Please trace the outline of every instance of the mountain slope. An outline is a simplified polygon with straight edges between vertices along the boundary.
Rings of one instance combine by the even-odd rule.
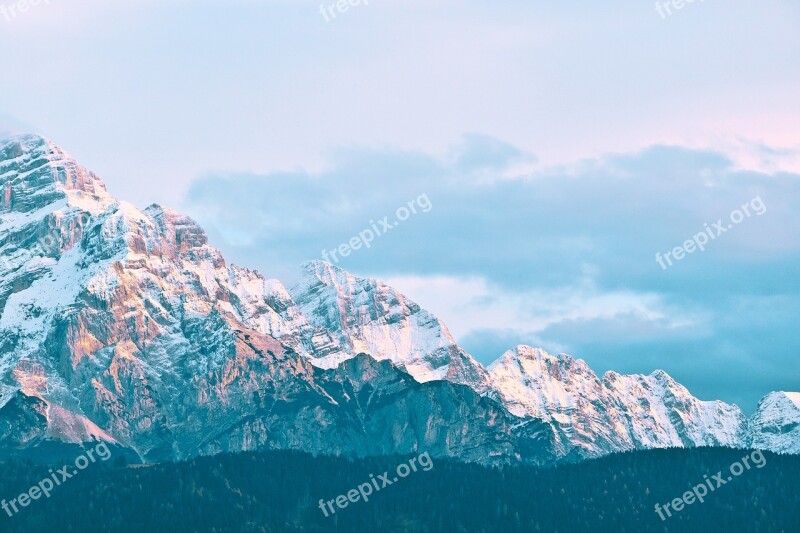
[[[380,360],[387,359],[404,369],[420,382],[442,379],[467,385],[480,392],[487,391],[488,377],[483,367],[459,347],[445,325],[434,316],[392,288],[376,280],[360,279],[337,267],[321,261],[304,264],[304,277],[291,291],[301,311],[316,328],[334,333],[336,350],[319,350],[320,357],[315,357],[314,364],[329,369],[356,353],[367,353]]]
[[[418,383],[387,362],[374,368],[350,351],[348,363],[327,372],[308,364],[320,344],[341,342],[338,329],[324,330],[306,320],[280,283],[265,280],[258,273],[227,265],[218,251],[208,245],[205,233],[188,217],[154,205],[142,211],[110,197],[95,178],[47,141],[29,136],[4,145],[1,153],[13,156],[3,164],[6,194],[0,238],[4,262],[2,276],[6,294],[0,319],[0,414],[3,450],[11,454],[42,445],[46,441],[107,439],[130,448],[146,461],[187,458],[199,454],[266,448],[294,448],[338,454],[392,453],[424,447],[438,454],[491,463],[522,460],[516,445],[548,436],[535,422],[523,424],[491,400],[479,396],[469,388],[445,382]],[[371,402],[362,404],[357,393],[375,385],[357,381],[368,378],[395,385],[370,393]],[[524,460],[554,460],[545,443]],[[45,252],[35,245],[44,238],[57,244]],[[85,428],[66,437],[60,427]],[[353,339],[344,343],[349,350],[359,348]],[[393,427],[390,439],[381,432]]]
[[[582,361],[563,354],[556,356],[522,345],[505,354],[488,368],[492,385],[505,405],[516,415],[538,417],[550,422],[579,455],[594,457],[613,452],[635,449],[717,445],[737,447],[744,446],[747,439],[747,420],[739,408],[719,402],[703,402],[696,399],[683,387],[661,370],[648,376],[638,375],[624,376],[610,371],[602,380]]]
[[[52,143],[33,135],[0,142],[0,449],[0,454],[13,455],[58,444],[76,445],[99,438],[149,461],[181,459],[201,454],[261,449],[301,449],[318,453],[357,455],[403,453],[425,449],[438,456],[492,464],[523,462],[549,464],[633,449],[701,445],[741,446],[752,441],[781,450],[797,450],[796,403],[778,396],[765,403],[754,423],[759,438],[747,435],[747,423],[738,407],[718,402],[701,402],[662,371],[646,376],[597,375],[582,361],[522,346],[505,354],[487,370],[456,344],[445,324],[381,281],[362,279],[324,262],[307,263],[301,281],[290,290],[255,271],[227,264],[199,226],[187,216],[156,205],[140,210],[109,195],[101,181]]]
[[[800,454],[800,393],[794,392],[772,392],[761,400],[751,422],[751,446],[758,448],[771,450],[779,453]]]

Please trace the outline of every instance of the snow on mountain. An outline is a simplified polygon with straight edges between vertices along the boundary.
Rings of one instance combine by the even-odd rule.
[[[493,462],[520,460],[516,443],[540,436],[534,428],[525,435],[511,435],[519,420],[469,389],[439,381],[431,385],[418,384],[387,362],[377,375],[362,364],[352,367],[358,349],[376,346],[362,340],[394,336],[394,317],[361,326],[370,333],[345,340],[339,327],[328,330],[308,321],[284,287],[254,271],[227,265],[219,252],[210,246],[203,230],[187,216],[155,205],[143,211],[109,196],[99,180],[47,141],[33,136],[6,141],[0,148],[3,198],[0,226],[0,249],[3,259],[0,281],[0,452],[20,453],[48,442],[82,442],[100,438],[120,443],[146,460],[180,459],[203,453],[261,448],[298,448],[321,453],[399,453],[425,446],[443,455]],[[378,375],[403,387],[373,392],[362,399],[344,384]],[[366,372],[362,378],[338,369],[325,373],[307,363],[329,353],[346,353],[347,363],[340,368]],[[396,427],[397,440],[377,438],[388,427]],[[455,357],[445,374],[465,360]],[[359,391],[371,390],[372,385],[361,383]],[[420,337],[412,335],[407,342],[418,342]],[[548,457],[546,448],[537,456]]]
[[[17,454],[59,443],[75,444],[102,439],[149,461],[181,459],[201,454],[268,448],[354,455],[408,453],[424,448],[440,456],[493,464],[516,462],[550,464],[636,448],[707,445],[740,446],[752,440],[772,449],[797,451],[797,393],[775,393],[764,400],[753,423],[758,435],[750,440],[741,410],[720,402],[701,402],[662,371],[646,376],[596,375],[583,361],[520,345],[503,356],[486,370],[461,348],[441,321],[381,281],[360,278],[319,260],[305,265],[303,278],[291,290],[255,271],[228,264],[192,218],[155,204],[142,211],[109,195],[101,181],[55,145],[35,135],[0,141],[0,454]]]
[[[604,382],[614,393],[619,409],[627,420],[627,426],[637,447],[723,446],[740,447],[745,445],[747,436],[747,418],[739,407],[719,401],[702,401],[692,396],[688,390],[663,371],[659,370],[649,375],[622,376],[615,373],[608,373],[604,378]]]
[[[760,401],[756,412],[751,421],[751,447],[769,450],[780,453],[800,454],[800,392],[771,392]]]
[[[579,455],[594,456],[637,448],[655,448],[709,445],[742,446],[746,440],[746,418],[739,408],[719,402],[703,402],[696,399],[683,387],[661,370],[647,376],[639,375],[625,376],[610,372],[601,380],[584,362],[563,354],[557,356],[526,346],[519,346],[505,354],[488,368],[492,385],[508,409],[518,416],[534,416],[550,422]]]
[[[313,363],[322,368],[332,368],[357,353],[367,353],[379,360],[388,359],[409,373],[419,382],[443,379],[468,385],[481,392],[486,391],[487,375],[484,369],[468,354],[459,348],[446,326],[437,318],[392,288],[379,281],[359,278],[333,265],[320,261],[313,261],[304,265],[304,277],[291,291],[302,312],[315,327],[334,334],[336,349],[323,351],[321,356],[314,358]]]
[[[2,194],[0,210],[0,376],[4,383],[3,406],[13,399],[17,389],[46,402],[45,396],[58,400],[64,398],[64,380],[46,374],[44,367],[26,359],[41,351],[50,327],[59,311],[68,311],[82,285],[94,274],[110,264],[110,258],[99,254],[91,260],[73,249],[83,236],[93,217],[107,211],[114,201],[96,176],[78,165],[60,148],[36,136],[23,136],[0,142],[0,179]],[[49,426],[75,427],[74,423],[64,420],[80,418],[79,414],[70,415],[62,410],[50,409]],[[95,429],[77,432],[74,436],[95,434]],[[95,236],[99,242],[103,238],[98,231]],[[18,383],[17,387],[9,387],[9,381]]]
[[[239,302],[233,280],[241,280],[239,273],[229,270],[219,252],[208,246],[205,234],[189,217],[153,205],[143,212],[108,195],[102,182],[45,139],[28,136],[11,140],[0,147],[4,194],[0,227],[0,250],[4,259],[0,266],[0,378],[5,387],[3,411],[28,412],[7,430],[30,432],[25,445],[57,434],[61,440],[96,439],[95,426],[147,457],[176,457],[203,439],[202,421],[186,420],[181,410],[194,401],[197,415],[211,396],[231,394],[256,385],[252,383],[235,387],[237,366],[253,363],[229,357],[258,357],[263,346],[274,364],[283,357],[283,345],[269,339],[250,339],[238,329],[243,315],[254,321],[271,309],[255,310]],[[53,428],[76,428],[76,419],[93,421],[69,437]],[[45,418],[47,429],[17,425],[38,420],[34,412]],[[12,409],[8,406],[16,391],[26,398]],[[263,375],[261,381],[278,381],[285,376]],[[181,424],[185,428],[180,439],[171,434]]]
[[[611,452],[632,449],[634,445],[627,431],[623,417],[614,407],[614,401],[607,389],[585,362],[565,355],[553,356],[543,350],[521,345],[509,351],[488,367],[491,385],[501,400],[513,414],[521,417],[528,416],[544,419],[554,427],[567,447],[576,447],[575,453],[581,455],[596,456]]]

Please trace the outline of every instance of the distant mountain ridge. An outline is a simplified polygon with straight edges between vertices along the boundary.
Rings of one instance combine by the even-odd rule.
[[[485,369],[457,344],[444,323],[395,290],[379,281],[361,279],[321,260],[305,264],[301,281],[291,290],[255,271],[227,264],[199,226],[187,216],[156,205],[140,210],[109,195],[102,181],[52,143],[38,136],[21,136],[0,143],[0,455],[20,455],[55,444],[74,445],[100,439],[129,450],[145,461],[171,460],[221,452],[263,449],[301,449],[315,453],[376,455],[430,450],[430,455],[491,464],[513,463],[552,464],[636,449],[709,445],[739,447],[755,445],[784,453],[799,453],[797,393],[770,393],[749,421],[736,405],[700,401],[661,370],[649,375],[624,376],[611,372],[600,379],[583,361],[520,345]]]

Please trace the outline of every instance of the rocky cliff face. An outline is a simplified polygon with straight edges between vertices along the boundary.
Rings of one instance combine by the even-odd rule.
[[[509,351],[489,367],[492,386],[508,409],[517,416],[533,416],[550,422],[565,442],[569,442],[577,455],[592,457],[629,449],[719,445],[736,447],[745,445],[747,436],[747,420],[739,408],[719,402],[701,402],[661,370],[648,376],[640,375],[626,376],[611,372],[601,379],[583,362],[564,354],[557,356],[525,346],[518,346],[515,350]]]
[[[4,300],[0,322],[0,411],[2,448],[8,453],[42,445],[47,440],[85,441],[100,438],[129,447],[146,460],[178,459],[215,451],[267,448],[297,448],[326,453],[391,453],[425,447],[446,456],[505,462],[518,459],[511,427],[519,422],[495,403],[469,389],[444,382],[421,384],[388,362],[374,367],[355,355],[364,347],[381,359],[409,355],[408,361],[429,356],[437,366],[454,344],[443,343],[441,353],[431,354],[418,346],[419,336],[409,330],[435,320],[412,304],[396,309],[398,297],[384,292],[366,303],[374,306],[384,299],[387,307],[374,309],[372,325],[352,307],[344,309],[359,319],[326,324],[314,313],[309,321],[283,286],[251,271],[226,264],[219,252],[209,246],[205,234],[190,218],[155,205],[143,211],[110,197],[97,179],[44,140],[28,136],[3,145],[3,185],[6,192],[0,236],[4,260],[2,274]],[[327,372],[311,366],[328,355],[354,361]],[[379,352],[381,340],[406,338],[392,353]],[[54,245],[43,250],[38,244],[45,241]]]
[[[194,220],[155,204],[143,211],[111,197],[100,180],[51,143],[31,135],[0,143],[0,454],[23,454],[56,443],[76,444],[99,439],[128,450],[147,461],[182,459],[200,454],[268,448],[357,455],[403,453],[426,449],[433,455],[492,464],[522,462],[549,464],[635,448],[707,445],[740,446],[750,441],[741,411],[720,402],[700,402],[667,375],[598,377],[581,361],[520,346],[486,370],[458,346],[443,323],[392,288],[374,280],[360,279],[327,263],[313,262],[304,267],[304,277],[292,291],[254,271],[227,264]],[[758,423],[759,442],[789,450],[797,437],[791,402],[768,402]]]
[[[387,359],[402,368],[420,382],[443,379],[467,385],[481,392],[487,391],[488,380],[487,371],[468,354],[459,348],[448,329],[441,321],[395,290],[379,281],[360,279],[335,266],[318,260],[304,265],[304,277],[292,292],[301,312],[319,330],[332,333],[334,342],[315,351],[314,364],[324,368],[334,367],[355,353],[367,353],[380,360]]]

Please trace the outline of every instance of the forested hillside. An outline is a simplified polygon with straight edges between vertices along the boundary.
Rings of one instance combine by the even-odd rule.
[[[501,470],[434,460],[433,469],[415,472],[360,501],[326,518],[319,507],[319,499],[330,500],[387,471],[391,472],[408,458],[383,457],[357,461],[292,453],[251,453],[203,458],[185,463],[141,467],[113,461],[93,465],[55,489],[49,499],[35,500],[10,519],[5,512],[0,518],[0,530],[11,532],[42,532],[47,524],[59,524],[61,531],[162,531],[175,533],[186,531],[526,531],[798,531],[800,520],[800,457],[766,454],[763,468],[752,468],[708,495],[703,504],[693,503],[663,522],[654,509],[656,503],[665,504],[721,470],[727,475],[728,467],[745,455],[745,451],[718,449],[671,449],[621,454],[594,461],[552,469],[508,468]],[[8,501],[49,475],[47,467],[30,463],[4,463],[0,486],[0,495]]]

